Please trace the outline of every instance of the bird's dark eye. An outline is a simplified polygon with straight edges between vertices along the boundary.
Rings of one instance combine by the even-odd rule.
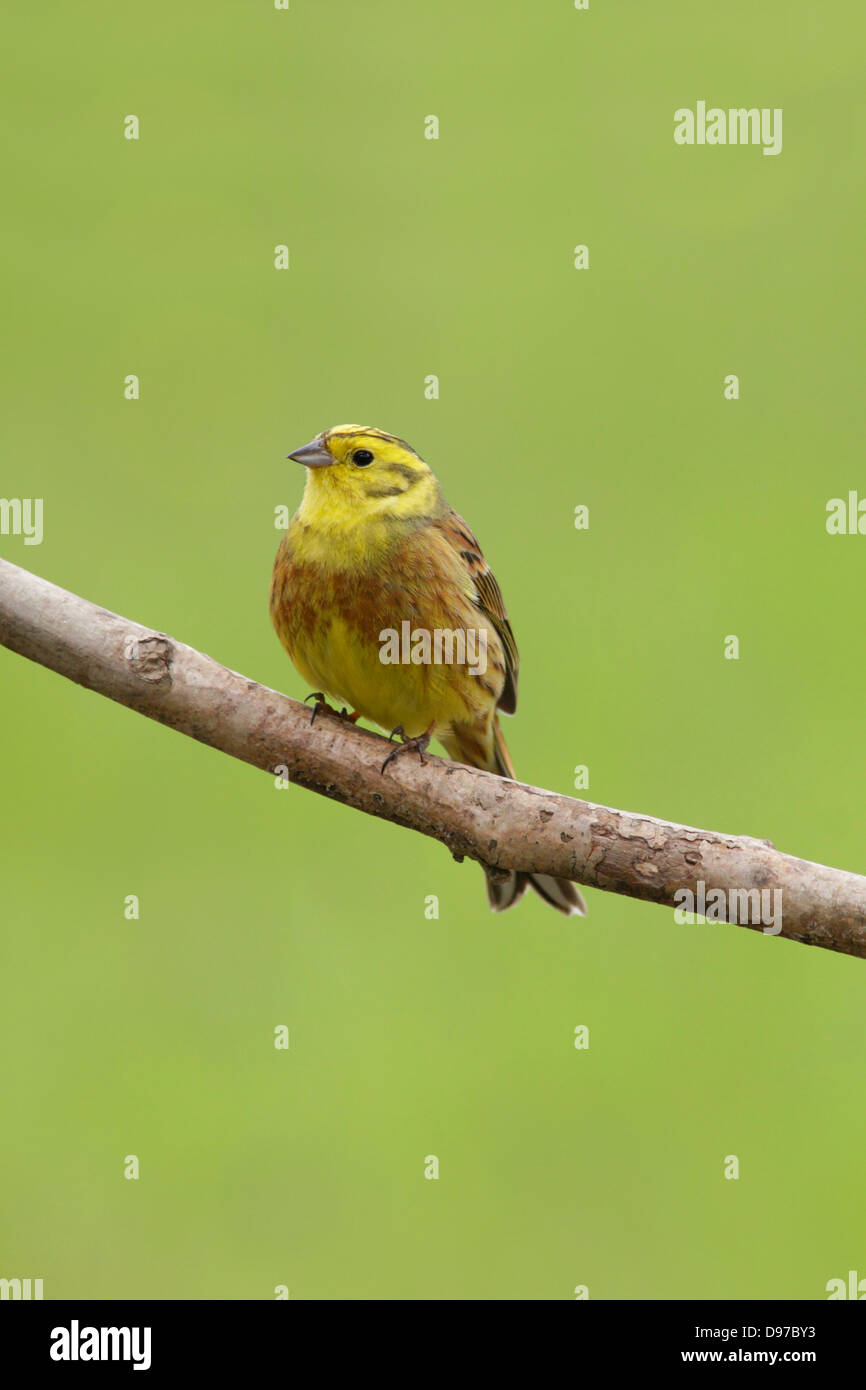
[[[358,466],[367,466],[373,462],[374,456],[370,450],[364,449],[359,449],[354,451],[353,456],[353,462]]]

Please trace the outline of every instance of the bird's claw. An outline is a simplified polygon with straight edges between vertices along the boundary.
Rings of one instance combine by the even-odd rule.
[[[304,699],[304,703],[313,699],[315,702],[310,723],[314,723],[317,716],[322,710],[327,711],[342,720],[355,724],[361,716],[356,712],[349,712],[344,705],[339,712],[329,705],[323,692],[312,692]]]
[[[426,765],[424,754],[431,740],[433,726],[420,735],[413,737],[407,737],[402,726],[398,725],[389,736],[389,742],[399,735],[402,742],[390,752],[382,764],[381,773],[383,775],[387,765],[401,754],[414,751],[418,753],[421,764]]]
[[[317,716],[322,710],[327,710],[333,713],[332,707],[328,705],[327,701],[322,691],[312,692],[304,699],[304,704],[311,700],[315,701],[310,722],[311,726],[314,723]]]

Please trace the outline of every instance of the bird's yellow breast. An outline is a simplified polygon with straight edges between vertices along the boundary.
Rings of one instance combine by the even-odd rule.
[[[492,714],[502,689],[502,651],[497,633],[472,604],[471,586],[453,553],[438,543],[432,527],[374,519],[359,525],[357,516],[339,545],[328,542],[328,528],[305,521],[302,509],[293,521],[278,551],[271,591],[271,615],[278,634],[291,659],[311,689],[323,691],[389,732],[400,724],[409,737],[434,726],[438,737],[457,724],[476,721]],[[474,662],[412,660],[405,641],[407,623],[409,632],[484,632],[484,670],[479,670],[477,643]]]

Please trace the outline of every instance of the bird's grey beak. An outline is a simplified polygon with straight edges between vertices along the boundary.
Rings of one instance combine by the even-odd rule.
[[[287,457],[302,464],[307,467],[314,468],[326,467],[333,464],[334,460],[324,443],[319,440],[314,440],[291,453]]]

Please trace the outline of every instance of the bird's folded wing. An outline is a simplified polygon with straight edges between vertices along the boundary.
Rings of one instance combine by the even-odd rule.
[[[478,542],[462,518],[451,509],[436,524],[451,547],[459,554],[474,588],[476,607],[489,619],[501,640],[505,659],[505,682],[497,707],[506,715],[516,712],[519,663],[517,644],[508,618],[499,584],[484,557]]]

